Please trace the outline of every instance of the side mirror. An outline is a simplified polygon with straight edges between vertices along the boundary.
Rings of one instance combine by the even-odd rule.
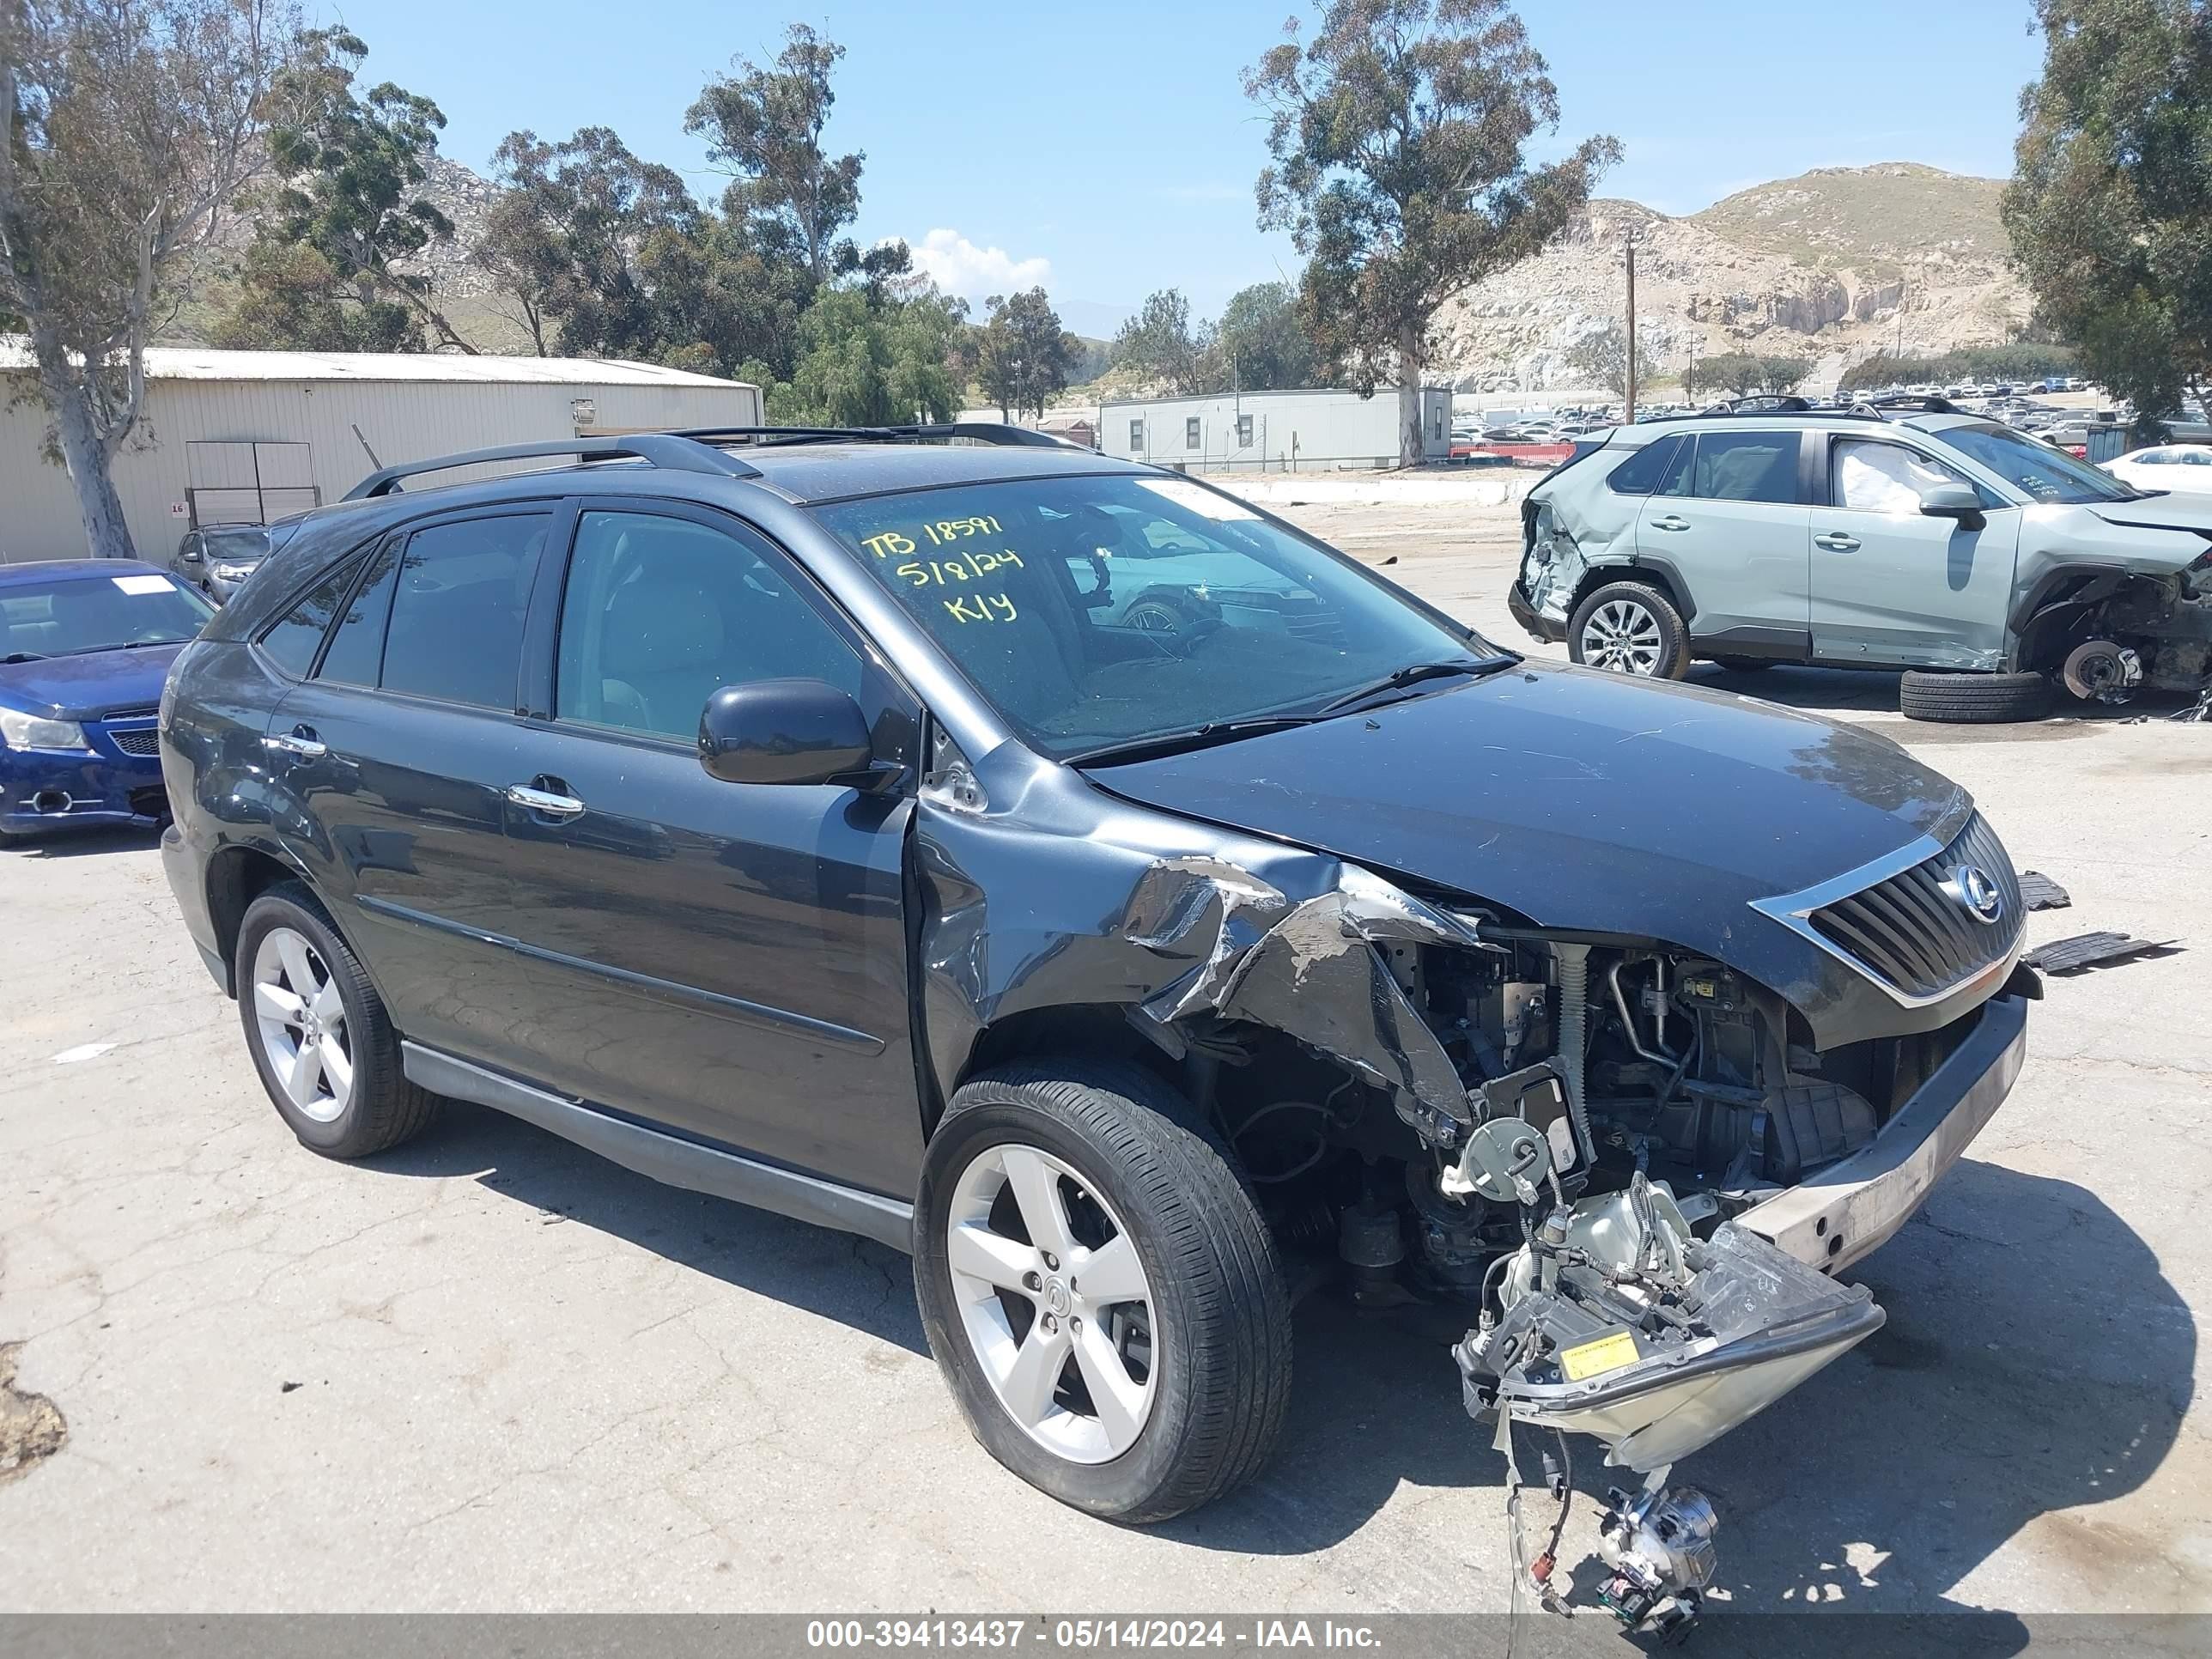
[[[1921,512],[1925,515],[1953,518],[1959,520],[1963,528],[1978,529],[1985,523],[1979,497],[1971,486],[1953,481],[1931,485],[1921,492]]]
[[[821,680],[783,678],[720,689],[711,696],[701,716],[698,741],[701,764],[709,775],[724,781],[761,784],[817,784],[842,780],[866,787],[874,746],[862,711],[851,695]]]
[[[181,564],[198,565],[204,562],[199,543],[187,541],[180,550],[178,556]]]

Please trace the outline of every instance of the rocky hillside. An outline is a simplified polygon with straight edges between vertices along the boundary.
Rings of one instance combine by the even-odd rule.
[[[2009,247],[1996,210],[2002,181],[1963,177],[1915,164],[1892,163],[1867,167],[1823,169],[1739,192],[1696,215],[1675,219],[1627,201],[1594,201],[1580,225],[1547,252],[1467,291],[1443,317],[1443,364],[1462,391],[1522,391],[1574,383],[1565,359],[1577,342],[1623,314],[1623,243],[1632,234],[1638,247],[1639,339],[1666,370],[1680,371],[1692,357],[1740,349],[1814,360],[1813,384],[1832,379],[1845,362],[1881,345],[1927,354],[2002,340],[2028,315],[2029,298],[2006,264]]]

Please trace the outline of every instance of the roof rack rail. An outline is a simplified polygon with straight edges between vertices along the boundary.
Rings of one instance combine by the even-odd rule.
[[[1036,429],[991,422],[956,422],[938,423],[838,428],[826,427],[726,427],[679,429],[666,435],[717,444],[744,441],[760,447],[823,442],[890,442],[962,439],[995,446],[1067,448],[1079,447],[1066,440]]]
[[[758,476],[758,470],[716,449],[679,434],[641,434],[617,438],[579,438],[496,447],[385,467],[365,478],[343,498],[347,501],[374,499],[392,494],[403,480],[418,475],[472,465],[522,459],[568,458],[582,462],[618,459],[640,460],[653,467],[736,477]]]
[[[1770,418],[1781,414],[1794,417],[1861,421],[1881,421],[1885,416],[1862,404],[1849,410],[1813,408],[1804,399],[1793,397],[1787,401],[1800,407],[1789,408],[1776,406],[1772,398],[1764,400],[1768,406],[1755,408],[1721,405],[1688,413],[1640,417],[1638,425],[1652,425],[1684,421],[1735,418],[1749,419]],[[1758,400],[1735,400],[1738,404]]]
[[[1723,399],[1708,407],[1705,412],[1710,414],[1817,412],[1808,400],[1797,394],[1749,394],[1732,399]]]
[[[1861,400],[1854,408],[1863,408],[1877,414],[1889,410],[1917,413],[1965,415],[1972,413],[1945,397],[1917,394],[1893,394]]]

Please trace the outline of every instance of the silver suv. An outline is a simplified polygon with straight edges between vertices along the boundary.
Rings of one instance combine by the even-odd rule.
[[[2195,692],[2212,679],[2212,499],[2145,492],[1998,422],[1966,416],[1938,398],[1895,398],[1845,411],[1814,412],[1801,398],[1767,398],[1725,412],[1621,428],[1586,446],[1533,487],[1523,505],[1523,557],[1508,601],[1516,618],[1540,640],[1566,642],[1574,662],[1652,678],[1680,678],[1694,659],[1746,671],[1784,662],[1902,670],[1901,708],[1915,719],[1987,722],[2033,718],[2047,710],[2054,680],[2081,700],[2124,701],[2138,686]]]

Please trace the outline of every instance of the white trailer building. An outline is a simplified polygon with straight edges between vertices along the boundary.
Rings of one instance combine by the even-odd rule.
[[[1099,447],[1108,455],[1192,471],[1327,471],[1394,467],[1399,461],[1399,400],[1395,390],[1385,388],[1368,398],[1346,390],[1283,390],[1105,403],[1100,409]],[[1449,459],[1452,393],[1446,388],[1427,388],[1422,393],[1424,454],[1429,461]]]
[[[640,363],[530,357],[277,352],[149,348],[145,409],[137,436],[113,461],[113,480],[139,556],[162,563],[187,528],[211,524],[267,522],[340,497],[377,467],[501,444],[670,428],[762,424],[761,393],[753,385]],[[21,343],[0,337],[0,562],[84,556],[88,551],[75,495],[65,471],[44,455],[49,421]]]

